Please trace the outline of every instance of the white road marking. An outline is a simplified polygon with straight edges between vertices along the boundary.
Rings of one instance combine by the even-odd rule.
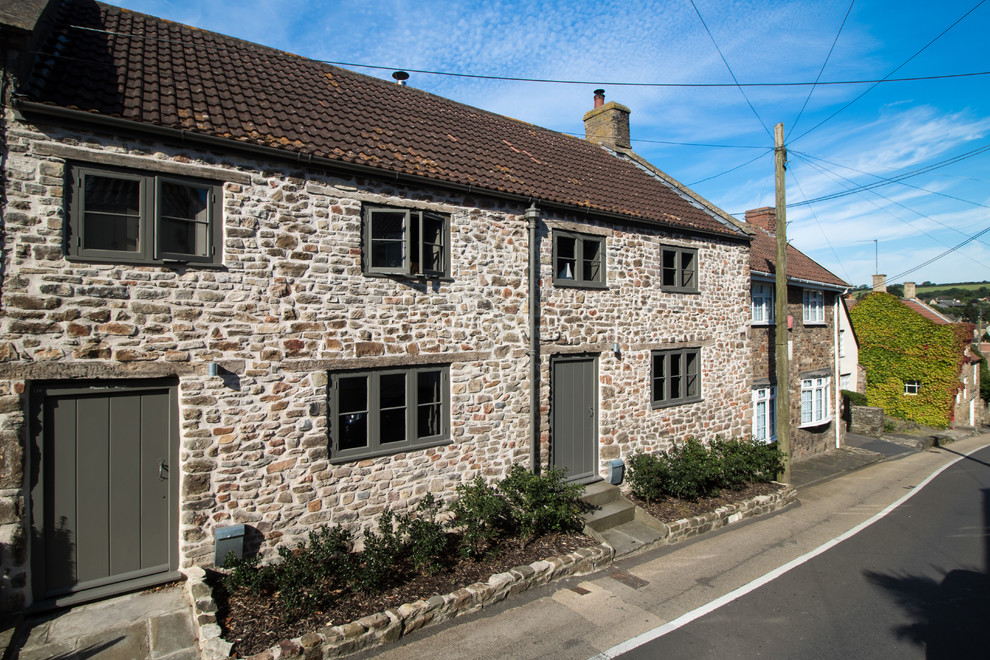
[[[816,548],[728,593],[671,621],[610,648],[594,656],[588,660],[610,660],[659,638],[684,626],[757,589],[844,541],[882,519],[919,492],[929,483],[945,470],[985,447],[980,447],[960,456],[937,470],[902,497],[870,518],[837,537],[830,540]]]

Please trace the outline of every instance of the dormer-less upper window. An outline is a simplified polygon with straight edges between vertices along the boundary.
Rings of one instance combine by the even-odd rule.
[[[220,184],[159,175],[75,166],[72,170],[72,188],[66,248],[70,257],[103,261],[149,263],[187,262],[198,263],[220,263],[219,239],[221,229]]]
[[[365,208],[364,272],[373,273],[437,277],[449,275],[449,216],[422,211],[387,208]]]
[[[668,246],[661,246],[661,288],[666,291],[685,292],[698,292],[698,250],[691,248]]]
[[[564,231],[554,230],[553,237],[553,282],[557,286],[604,287],[606,282],[606,241],[604,237],[587,235]]]

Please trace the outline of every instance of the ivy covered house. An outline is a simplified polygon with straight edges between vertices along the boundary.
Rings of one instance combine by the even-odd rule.
[[[551,464],[581,482],[601,479],[612,459],[668,448],[675,439],[741,437],[751,429],[749,329],[749,236],[730,217],[635,155],[630,149],[629,110],[597,94],[581,139],[467,106],[424,92],[243,41],[87,0],[30,0],[0,6],[6,60],[3,180],[5,199],[0,290],[0,518],[2,611],[37,602],[65,604],[173,579],[186,567],[213,564],[217,530],[244,524],[248,548],[268,555],[320,525],[340,523],[356,533],[374,526],[386,506],[402,511],[430,492],[442,496],[473,477],[499,478],[518,463],[537,471]]]
[[[954,425],[979,426],[985,419],[986,405],[980,396],[979,358],[970,349],[974,326],[968,323],[956,323],[916,298],[914,283],[905,283],[904,298],[886,292],[882,275],[877,277],[873,292],[860,299],[849,311],[860,345],[859,358],[867,373],[866,395],[870,405],[881,407],[887,415],[938,428]]]

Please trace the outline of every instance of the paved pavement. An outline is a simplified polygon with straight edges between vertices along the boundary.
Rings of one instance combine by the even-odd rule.
[[[199,654],[189,603],[181,584],[150,591],[130,594],[25,619],[4,656],[4,660],[84,660],[196,660]]]
[[[190,608],[180,584],[159,590],[130,594],[69,609],[27,618],[14,634],[3,660],[79,659],[116,660],[147,658],[154,660],[192,660],[199,657]],[[799,488],[806,488],[884,460],[894,460],[919,453],[911,447],[861,436],[848,435],[847,447],[792,464],[792,483]]]

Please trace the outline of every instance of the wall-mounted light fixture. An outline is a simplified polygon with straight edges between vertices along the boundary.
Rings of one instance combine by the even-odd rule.
[[[207,363],[207,372],[208,376],[213,377],[218,376],[218,364],[214,362]]]

